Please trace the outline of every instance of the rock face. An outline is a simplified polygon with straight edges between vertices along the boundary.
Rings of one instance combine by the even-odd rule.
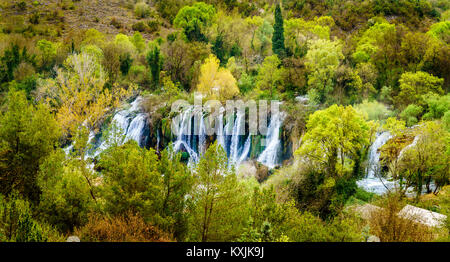
[[[445,221],[448,217],[444,215],[424,209],[416,207],[410,205],[406,205],[398,214],[398,216],[408,219],[409,219],[417,223],[420,223],[427,226],[432,227],[440,227],[444,226]]]
[[[397,215],[402,218],[408,219],[426,226],[431,227],[443,227],[448,216],[434,212],[424,209],[409,205],[406,205]],[[383,211],[384,209],[374,205],[370,204],[364,204],[366,205],[357,206],[354,211],[362,218],[368,221],[371,217],[373,212]]]
[[[78,236],[69,236],[66,241],[67,242],[80,242],[80,240]]]
[[[356,213],[360,215],[362,219],[368,220],[370,219],[372,215],[370,215],[374,212],[382,210],[383,209],[379,207],[371,204],[364,204],[366,205],[358,206],[355,209]]]
[[[367,240],[366,242],[381,242],[379,238],[377,236],[373,235],[371,235]]]

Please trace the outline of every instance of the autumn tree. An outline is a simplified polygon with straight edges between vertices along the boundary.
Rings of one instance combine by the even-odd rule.
[[[238,94],[239,90],[236,83],[236,80],[228,69],[219,67],[220,62],[214,55],[210,55],[208,59],[206,59],[204,63],[200,69],[200,74],[199,81],[197,86],[197,90],[202,93],[205,94],[211,98],[215,98],[223,100],[229,99]]]
[[[131,85],[128,90],[114,86],[111,90],[105,87],[106,77],[103,68],[100,64],[96,63],[92,57],[84,53],[71,55],[65,61],[66,70],[58,69],[56,79],[46,79],[40,82],[37,92],[37,99],[50,106],[56,113],[56,117],[65,134],[74,133],[80,125],[84,125],[93,130],[98,128],[106,113],[118,106],[121,100],[133,91],[133,86]]]

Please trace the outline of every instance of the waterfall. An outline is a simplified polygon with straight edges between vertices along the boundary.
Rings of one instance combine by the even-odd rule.
[[[157,141],[156,148],[156,152],[159,152],[160,140],[160,138],[159,129],[156,130],[157,134]]]
[[[193,115],[193,107],[190,107],[174,119],[175,127],[176,128],[175,133],[178,136],[173,146],[174,153],[183,149],[190,155],[190,160],[194,161],[194,163],[198,163],[199,159],[197,152],[191,147],[191,135],[192,127],[191,122]]]
[[[279,137],[280,135],[280,128],[282,124],[284,119],[284,115],[280,112],[276,112],[272,115],[268,129],[268,133],[265,140],[267,145],[264,150],[258,158],[257,161],[263,164],[272,169],[280,163],[278,157],[280,153],[281,146],[281,142]]]
[[[204,153],[206,149],[206,128],[204,122],[204,117],[201,113],[200,118],[199,132],[198,137],[199,137],[198,142],[198,152],[199,156],[202,156]]]
[[[236,118],[232,132],[229,160],[230,164],[235,164],[238,162],[239,158],[239,144],[240,134],[243,122],[243,118],[245,117],[245,114],[240,113],[242,112],[237,112],[237,114]]]
[[[386,180],[385,178],[381,177],[380,170],[380,164],[379,162],[380,158],[380,154],[379,150],[388,140],[392,138],[391,134],[388,132],[378,133],[374,142],[371,146],[369,150],[368,161],[368,166],[366,170],[366,176],[364,179],[357,181],[357,186],[361,187],[367,191],[372,192],[378,194],[382,194],[387,191],[387,188],[390,189],[394,188],[395,184],[394,182]]]
[[[206,143],[207,137],[205,123],[207,122],[203,113],[190,105],[177,115],[173,120],[174,133],[176,137],[173,148],[175,152],[182,151],[189,153],[189,161],[193,164],[197,163],[206,150]],[[245,135],[245,113],[238,111],[235,114],[227,115],[227,120],[224,124],[224,114],[225,110],[222,106],[218,115],[215,120],[216,126],[215,125],[216,139],[217,143],[222,146],[228,157],[228,168],[233,165],[238,166],[249,157],[252,141],[252,134]],[[258,161],[270,168],[275,167],[279,162],[278,158],[281,146],[281,142],[279,138],[279,132],[283,119],[283,115],[277,111],[271,119],[268,129],[267,139],[267,145]],[[200,116],[197,120],[194,116]]]
[[[222,146],[222,148],[226,151],[225,135],[225,131],[226,127],[224,129],[223,124],[223,115],[224,111],[225,111],[223,107],[221,107],[220,112],[220,113],[217,118],[216,133],[218,144]]]
[[[237,166],[243,161],[247,158],[250,151],[251,143],[251,134],[249,134],[244,145],[244,148],[242,153],[237,163]]]
[[[146,144],[148,136],[147,132],[147,115],[141,112],[140,108],[140,104],[143,98],[139,96],[132,102],[130,108],[121,110],[115,113],[111,122],[113,124],[120,128],[120,134],[114,134],[117,130],[113,130],[113,136],[120,135],[124,137],[124,140],[120,143],[124,143],[130,140],[135,140],[139,146],[144,147]],[[90,157],[95,157],[97,156],[108,147],[107,142],[102,136],[99,141],[102,141],[98,147],[94,148],[93,152],[91,152]]]

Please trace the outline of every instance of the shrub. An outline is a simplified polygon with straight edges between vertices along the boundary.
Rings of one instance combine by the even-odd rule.
[[[30,17],[29,19],[30,23],[35,24],[39,24],[40,15],[37,11],[36,13],[33,13]]]
[[[363,103],[356,105],[355,108],[358,111],[364,114],[368,117],[368,120],[383,120],[390,116],[392,112],[383,104],[377,101],[368,102],[370,101],[364,99]]]
[[[110,24],[112,25],[117,29],[118,29],[122,28],[122,24],[116,19],[118,18],[113,17],[111,20]]]
[[[151,31],[151,33],[159,31],[160,27],[160,25],[159,21],[155,19],[151,19],[150,21],[149,19],[147,23],[148,27],[150,33]]]
[[[17,5],[19,9],[19,10],[23,11],[26,10],[27,5],[25,1],[22,1],[17,4]]]
[[[142,21],[141,21],[134,23],[132,26],[132,28],[134,31],[143,32],[147,31],[149,29],[147,25]]]
[[[423,225],[416,223],[409,219],[403,218],[397,215],[404,204],[397,195],[388,195],[382,204],[382,208],[372,211],[370,214],[369,222],[371,234],[375,235],[380,238],[381,242],[421,242],[433,240],[433,235],[430,229]]]
[[[144,2],[140,2],[136,4],[134,10],[136,17],[141,18],[145,18],[149,16],[150,14],[150,10],[149,6],[145,3]]]
[[[409,126],[412,126],[418,123],[418,119],[420,114],[423,112],[423,108],[420,106],[412,104],[411,104],[401,112],[400,115],[401,118],[407,122],[405,123]]]
[[[170,237],[155,227],[148,224],[137,214],[130,213],[124,216],[108,217],[102,217],[98,215],[91,215],[89,222],[83,227],[75,230],[75,235],[78,235],[82,241],[95,242],[99,241],[114,242],[166,242],[171,241]]]

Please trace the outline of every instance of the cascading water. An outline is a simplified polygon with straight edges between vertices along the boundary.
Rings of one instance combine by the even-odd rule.
[[[114,114],[113,118],[111,123],[116,125],[120,131],[120,135],[124,137],[122,144],[130,140],[135,140],[142,148],[146,145],[148,134],[146,133],[147,129],[147,114],[140,112],[140,104],[142,101],[142,97],[137,97],[131,104],[130,108],[121,110]],[[92,157],[96,157],[103,151],[107,148],[107,141],[105,141],[103,137],[100,137],[99,141],[101,141],[100,145],[93,150],[90,155]],[[118,130],[114,130],[118,132]]]
[[[245,114],[239,111],[234,114],[227,115],[227,120],[224,126],[224,108],[220,108],[220,113],[215,120],[216,124],[215,129],[216,139],[219,145],[221,145],[227,154],[229,161],[228,166],[238,166],[249,157],[252,141],[252,134],[245,135]],[[190,158],[190,163],[197,163],[206,149],[206,137],[205,116],[199,112],[192,106],[184,109],[173,121],[175,134],[177,138],[174,143],[174,151],[184,151],[188,153]],[[282,113],[277,113],[272,116],[268,129],[267,139],[267,145],[262,154],[262,158],[257,160],[271,168],[275,167],[278,163],[279,153],[281,146],[281,142],[279,136],[279,131],[283,120]],[[198,121],[194,116],[199,116]],[[194,130],[199,132],[195,134]]]
[[[206,122],[205,116],[201,110],[197,109],[192,105],[181,112],[177,117],[173,131],[176,136],[173,146],[174,152],[183,151],[189,153],[189,165],[197,164],[206,150],[207,143]],[[222,107],[216,119],[217,123],[216,128],[216,138],[218,142],[224,149],[227,153],[229,160],[229,168],[233,165],[237,167],[244,161],[248,159],[252,145],[252,134],[244,135],[245,127],[245,113],[238,112],[229,116],[224,127],[224,115],[225,109]],[[142,101],[142,97],[137,97],[130,105],[129,109],[123,109],[116,112],[110,122],[119,128],[110,131],[120,133],[118,134],[111,134],[123,136],[122,144],[133,139],[142,147],[146,146],[149,134],[147,115],[141,111],[140,106]],[[283,119],[281,113],[276,113],[271,118],[266,139],[267,145],[257,160],[270,168],[274,167],[278,164],[279,150],[281,146],[281,142],[279,138],[279,132]],[[89,137],[89,143],[93,144],[94,148],[90,151],[87,157],[95,158],[108,147],[108,143],[102,134],[96,136],[94,132],[90,132]],[[160,131],[156,130],[157,139],[156,150],[160,151]],[[68,155],[73,149],[73,144],[63,149]],[[195,128],[199,129],[194,133]]]
[[[235,164],[237,163],[240,158],[239,154],[240,146],[239,148],[240,132],[242,127],[243,121],[245,114],[238,112],[236,115],[236,119],[234,125],[232,133],[230,149],[230,154],[229,159],[230,163]]]
[[[366,172],[366,176],[364,179],[357,181],[357,186],[361,187],[367,191],[372,192],[377,194],[381,194],[386,193],[387,189],[391,189],[395,186],[394,182],[386,180],[385,178],[381,177],[380,170],[381,169],[379,161],[380,159],[380,154],[379,149],[393,136],[388,132],[383,132],[378,134],[374,142],[371,146],[369,152],[369,161],[368,166]]]
[[[284,114],[280,112],[276,112],[272,115],[268,129],[268,133],[266,137],[266,147],[257,160],[261,163],[265,165],[270,168],[273,168],[279,164],[279,157],[281,146],[281,142],[279,137],[280,135],[280,128],[283,122],[284,118]]]

